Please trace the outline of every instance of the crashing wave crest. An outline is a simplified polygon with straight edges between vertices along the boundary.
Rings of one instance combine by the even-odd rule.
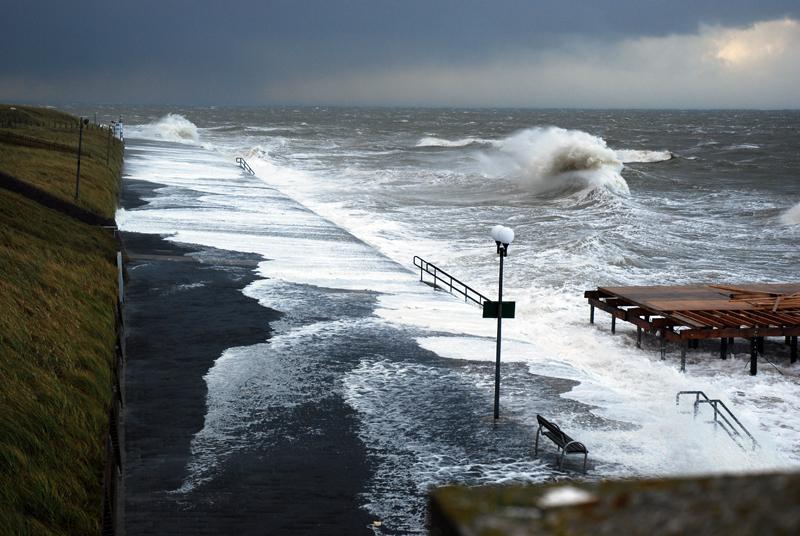
[[[798,203],[788,210],[782,215],[781,219],[784,224],[791,225],[800,225],[800,203]]]
[[[629,194],[629,188],[621,173],[623,165],[616,152],[608,147],[603,139],[581,131],[552,127],[526,129],[494,143],[494,149],[481,155],[484,172],[487,176],[507,177],[517,180],[527,189],[537,194],[568,194],[600,188],[604,188],[618,194]]]
[[[170,113],[165,116],[152,123],[141,125],[134,125],[128,128],[128,133],[129,137],[136,137],[182,143],[195,143],[199,142],[199,136],[197,126],[182,115]]]

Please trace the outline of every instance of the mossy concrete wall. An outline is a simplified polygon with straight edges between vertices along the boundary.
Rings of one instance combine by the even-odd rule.
[[[670,479],[559,483],[526,486],[446,487],[433,491],[430,498],[430,533],[435,536],[558,535],[713,535],[800,534],[800,473],[788,473]]]

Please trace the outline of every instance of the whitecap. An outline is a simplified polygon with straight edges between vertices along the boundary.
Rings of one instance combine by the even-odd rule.
[[[417,142],[416,147],[463,147],[475,144],[481,144],[488,143],[487,140],[477,138],[469,137],[456,140],[450,140],[434,137],[423,137]]]
[[[733,145],[726,147],[726,149],[731,150],[753,150],[760,149],[760,146],[755,144],[743,143],[745,144],[739,144]]]
[[[665,161],[672,159],[674,156],[670,151],[664,150],[658,151],[625,149],[616,150],[617,157],[624,163],[653,163]]]

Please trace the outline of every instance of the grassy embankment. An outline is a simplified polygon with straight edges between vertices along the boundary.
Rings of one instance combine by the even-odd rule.
[[[102,522],[101,487],[115,353],[116,244],[110,231],[88,225],[0,187],[0,531],[4,534],[98,534]],[[74,197],[76,156],[66,149],[77,147],[78,129],[63,125],[77,122],[76,118],[56,111],[0,105],[0,170],[72,203]],[[122,144],[112,142],[110,162],[106,167],[107,131],[100,129],[84,130],[79,207],[106,217],[114,217],[122,158]]]

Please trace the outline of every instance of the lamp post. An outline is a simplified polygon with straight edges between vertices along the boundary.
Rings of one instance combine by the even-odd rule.
[[[507,254],[508,247],[514,238],[514,231],[507,227],[496,225],[491,229],[491,236],[495,240],[500,261],[499,270],[499,283],[497,313],[497,331],[496,352],[495,375],[494,404],[494,420],[499,419],[500,374],[501,344],[501,340],[503,309],[503,261]]]
[[[81,156],[82,142],[82,134],[84,125],[88,125],[90,119],[81,117],[79,120],[79,142],[77,154],[77,165],[76,178],[75,201],[77,202],[79,195],[80,173]]]

